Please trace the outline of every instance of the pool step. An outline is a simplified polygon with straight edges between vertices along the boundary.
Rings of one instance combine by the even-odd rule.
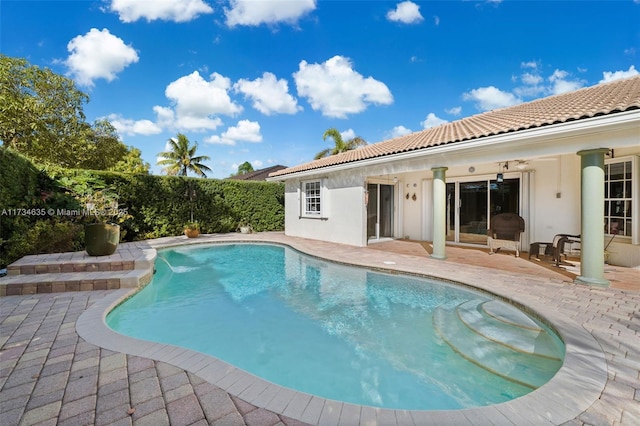
[[[505,307],[491,305],[488,309],[498,317],[487,314],[483,307],[484,301],[474,300],[459,305],[453,309],[437,308],[434,314],[434,327],[443,340],[454,350],[469,361],[501,377],[534,389],[547,382],[559,368],[562,362],[554,338],[523,314]],[[531,325],[538,327],[539,331],[532,329]],[[505,319],[513,320],[511,325]]]
[[[144,247],[137,243],[121,243],[113,255],[105,256],[90,256],[83,252],[75,252],[33,255],[23,257],[7,267],[7,276],[0,277],[0,297],[4,296],[43,293],[50,293],[70,291],[101,290],[135,287],[148,282],[153,274],[153,265],[157,250],[148,247]]]
[[[498,301],[493,301],[479,304],[472,301],[457,306],[457,312],[460,319],[468,328],[488,340],[501,344],[517,351],[536,356],[546,357],[560,361],[561,359],[558,355],[558,349],[553,337],[531,319],[515,308]],[[485,306],[488,304],[493,304],[489,309],[493,315],[487,316]],[[493,305],[502,305],[497,308]]]

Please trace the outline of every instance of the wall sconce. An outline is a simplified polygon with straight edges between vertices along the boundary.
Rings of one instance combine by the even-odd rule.
[[[504,173],[503,175],[504,170],[508,170],[509,167],[508,162],[505,162],[503,166],[502,163],[498,163],[499,167],[499,170],[497,174],[496,181],[496,182],[501,183],[504,181]]]

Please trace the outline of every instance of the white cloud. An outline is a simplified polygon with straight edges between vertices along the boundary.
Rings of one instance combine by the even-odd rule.
[[[445,112],[451,115],[457,116],[461,114],[462,108],[461,106],[458,106],[447,109],[445,109]]]
[[[106,28],[101,31],[93,27],[86,35],[78,35],[68,43],[67,48],[70,54],[65,63],[69,70],[69,74],[82,86],[93,86],[93,80],[101,78],[111,81],[127,66],[139,60],[138,54],[131,46],[125,45],[123,40],[111,34]]]
[[[214,130],[223,123],[217,115],[221,114],[233,116],[242,111],[242,107],[233,102],[229,96],[228,92],[231,87],[231,83],[229,79],[217,73],[211,74],[209,82],[201,77],[197,70],[191,74],[180,78],[170,83],[165,90],[165,95],[175,103],[173,126],[180,130],[202,131],[207,130]],[[153,109],[165,119],[171,118],[167,110],[159,106]]]
[[[524,73],[521,75],[521,79],[524,84],[531,85],[535,85],[539,84],[544,80],[541,76],[537,74],[528,73]]]
[[[435,26],[439,26],[440,20],[439,16],[435,15],[433,17]]]
[[[252,81],[243,79],[239,80],[234,86],[234,90],[241,92],[247,97],[251,98],[253,102],[252,106],[259,111],[266,115],[270,115],[279,113],[290,114],[294,114],[303,109],[297,103],[296,99],[288,93],[288,82],[284,79],[277,80],[275,75],[266,71],[262,77]]]
[[[118,114],[111,114],[106,117],[118,132],[121,135],[151,135],[161,133],[162,129],[159,125],[149,120],[137,120],[127,119]]]
[[[429,113],[425,119],[425,120],[420,123],[423,127],[425,129],[438,126],[445,123],[448,123],[448,120],[445,120],[438,117],[433,113]]]
[[[388,11],[387,16],[386,14],[388,20],[396,22],[401,22],[407,24],[411,24],[420,22],[424,19],[419,11],[420,7],[416,4],[410,1],[404,1],[396,5],[396,9]]]
[[[341,138],[342,136],[343,141],[347,141],[356,137],[355,131],[353,129],[349,128],[349,129],[342,132],[340,132]]]
[[[109,7],[110,11],[118,13],[119,17],[122,22],[129,23],[134,22],[140,19],[145,19],[148,21],[159,20],[181,22],[187,22],[196,18],[201,14],[208,14],[214,11],[208,4],[201,0],[157,0],[151,1],[129,0],[112,0]]]
[[[514,81],[520,79],[523,85],[515,88],[513,91],[518,97],[534,97],[548,92],[550,90],[543,85],[544,79],[537,71],[537,65],[532,72],[525,72],[518,77],[514,77]]]
[[[483,111],[486,111],[515,105],[521,102],[521,99],[509,92],[502,91],[493,86],[486,87],[482,87],[463,94],[463,100],[470,100],[476,102],[476,107]]]
[[[521,62],[521,68],[528,68],[537,69],[538,65],[536,61],[529,61],[527,62]]]
[[[299,96],[306,97],[313,109],[321,111],[323,115],[330,117],[344,118],[349,114],[355,114],[363,111],[367,108],[367,104],[380,104],[387,105],[393,103],[393,96],[385,84],[370,77],[365,78],[353,69],[349,59],[341,56],[335,56],[321,64],[309,64],[304,60],[300,62],[298,71],[293,74]]]
[[[406,135],[412,133],[412,130],[401,125],[394,127],[389,134],[390,138],[394,138]]]
[[[229,127],[227,130],[220,135],[214,135],[206,139],[205,142],[216,144],[231,145],[231,146],[236,145],[236,142],[241,141],[254,143],[258,143],[262,141],[262,136],[260,132],[260,126],[258,122],[254,122],[247,120],[240,120],[236,126]]]
[[[550,93],[555,95],[564,93],[576,90],[584,86],[584,81],[578,80],[570,80],[566,77],[569,77],[569,73],[567,71],[556,69],[552,75],[548,79],[551,83]]]
[[[231,9],[225,8],[226,22],[229,27],[233,27],[237,25],[253,26],[257,26],[261,24],[275,24],[281,22],[290,24],[294,24],[303,16],[316,8],[316,0],[263,0],[259,1],[253,0],[230,0]]]
[[[157,118],[156,122],[160,127],[165,128],[172,128],[174,124],[175,118],[175,113],[171,108],[158,106],[154,106],[153,110],[156,114]]]
[[[603,79],[598,83],[603,83],[612,81],[629,77],[634,76],[639,74],[639,73],[632,64],[627,71],[621,70],[613,72],[603,72]]]

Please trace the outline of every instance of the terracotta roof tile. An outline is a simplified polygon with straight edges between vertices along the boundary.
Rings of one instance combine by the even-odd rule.
[[[277,165],[257,170],[243,174],[231,176],[227,179],[238,180],[242,180],[263,181],[272,173],[288,168],[285,166]]]
[[[584,88],[576,91],[548,97],[497,110],[489,111],[414,133],[369,145],[353,150],[271,173],[270,177],[280,176],[373,158],[463,141],[529,129],[636,109],[640,108],[640,75],[629,78]]]

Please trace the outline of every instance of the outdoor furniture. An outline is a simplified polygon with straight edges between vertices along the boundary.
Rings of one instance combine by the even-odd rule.
[[[541,248],[544,250],[543,255],[547,256],[551,256],[555,266],[559,266],[562,260],[564,254],[566,262],[565,244],[569,243],[580,242],[580,235],[562,234],[556,234],[554,237],[552,242],[535,242],[530,244],[529,253],[529,260],[533,254],[539,259]]]
[[[525,224],[524,219],[515,213],[501,213],[492,217],[490,221],[490,226],[487,231],[488,239],[488,243],[490,250],[489,254],[493,254],[502,248],[516,251],[516,257],[519,257],[521,241],[520,240],[521,234],[525,229]]]

